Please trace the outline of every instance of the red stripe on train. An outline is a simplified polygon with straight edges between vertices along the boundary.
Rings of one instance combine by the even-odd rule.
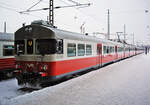
[[[14,58],[4,58],[0,59],[0,70],[8,69],[12,69],[15,68],[15,63]]]
[[[108,55],[104,57],[101,57],[101,55],[99,59],[99,56],[95,57],[82,58],[78,59],[66,60],[62,61],[50,62],[38,62],[32,61],[34,62],[30,61],[31,62],[27,61],[22,61],[24,62],[16,61],[19,63],[23,66],[22,69],[28,68],[27,72],[28,71],[29,72],[33,72],[31,71],[36,69],[32,69],[31,67],[28,67],[33,64],[35,65],[33,66],[39,70],[36,71],[40,72],[40,67],[41,63],[43,65],[48,65],[48,71],[47,71],[49,76],[55,76],[64,74],[75,71],[86,68],[97,65],[97,64],[101,63],[102,60],[103,63],[107,63],[111,61],[116,60],[116,56],[115,54],[113,55]],[[102,58],[103,60],[100,59]]]

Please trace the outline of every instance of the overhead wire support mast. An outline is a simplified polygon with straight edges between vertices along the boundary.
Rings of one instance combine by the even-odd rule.
[[[110,10],[108,8],[108,13],[107,20],[108,24],[107,22],[107,29],[108,27],[107,32],[107,38],[109,41],[110,37]]]
[[[49,22],[53,27],[54,25],[54,5],[53,0],[50,0],[49,3],[49,9],[48,7],[49,11]]]

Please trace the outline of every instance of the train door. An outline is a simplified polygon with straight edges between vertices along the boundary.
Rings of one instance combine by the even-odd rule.
[[[98,60],[97,59],[98,66],[101,66],[102,64],[102,44],[97,44],[97,48]]]
[[[118,51],[117,46],[115,46],[115,52],[116,58],[115,58],[117,61],[118,57],[117,49]]]

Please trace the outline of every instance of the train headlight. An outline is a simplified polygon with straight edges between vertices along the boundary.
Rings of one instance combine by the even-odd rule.
[[[22,67],[20,65],[16,64],[16,69],[20,69]]]
[[[43,65],[42,67],[41,65],[41,70],[47,71],[46,70],[48,69],[48,65]]]
[[[45,72],[48,68],[48,66],[46,65],[45,66],[44,64],[43,69]]]

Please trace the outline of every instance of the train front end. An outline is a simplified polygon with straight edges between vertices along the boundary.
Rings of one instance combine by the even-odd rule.
[[[16,77],[18,81],[18,85],[22,85],[27,84],[27,83],[31,85],[44,84],[51,81],[51,75],[52,71],[51,71],[55,66],[56,65],[52,62],[55,61],[55,57],[57,41],[56,39],[53,31],[49,29],[49,27],[37,24],[30,24],[32,25],[25,26],[16,31],[15,36],[15,52],[16,70]]]

